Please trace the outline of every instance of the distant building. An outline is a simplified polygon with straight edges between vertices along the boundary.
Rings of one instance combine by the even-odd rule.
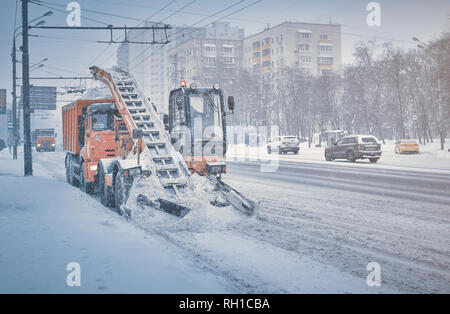
[[[261,32],[250,36],[244,39],[244,68],[251,73],[270,73],[275,77],[284,66],[297,67],[303,71],[306,75],[325,75],[335,72],[339,73],[341,70],[341,26],[334,24],[323,24],[301,23],[285,22],[272,28],[268,28]]]
[[[211,87],[216,83],[232,80],[234,75],[235,70],[242,67],[242,40],[220,39],[191,39],[173,48],[168,51],[169,67],[168,71],[170,84],[171,89],[179,87],[182,80],[186,80],[188,84],[195,83],[199,86],[204,87]]]
[[[167,111],[169,93],[173,86],[170,81],[173,77],[169,71],[171,65],[168,61],[168,51],[178,46],[195,38],[203,39],[208,38],[239,38],[241,41],[245,35],[243,29],[232,27],[228,23],[220,22],[204,28],[198,28],[174,26],[171,30],[168,30],[169,45],[162,45],[124,44],[120,45],[117,52],[117,62],[118,66],[130,71],[143,89],[146,96],[150,98],[152,102],[161,106],[163,110]],[[128,32],[128,39],[131,41],[153,41],[153,33],[150,31],[145,32],[136,30]],[[158,41],[164,41],[166,35],[162,32],[158,32],[159,36]],[[149,23],[148,26],[154,25]]]

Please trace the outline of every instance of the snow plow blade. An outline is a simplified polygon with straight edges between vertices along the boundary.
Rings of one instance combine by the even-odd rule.
[[[246,197],[236,190],[224,182],[220,178],[216,178],[217,181],[216,186],[218,190],[222,193],[226,201],[230,203],[234,207],[238,210],[247,215],[250,216],[254,215],[256,212],[259,204],[260,203],[256,201]]]
[[[137,200],[138,204],[152,207],[165,212],[181,218],[185,216],[189,213],[190,209],[186,207],[167,200],[162,199],[160,198],[155,202],[149,199],[145,196],[141,194],[137,197]]]

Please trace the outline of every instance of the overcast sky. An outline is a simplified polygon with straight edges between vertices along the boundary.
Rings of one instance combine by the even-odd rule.
[[[236,3],[233,7],[197,25],[202,26],[249,5],[252,5],[223,20],[245,29],[246,36],[263,30],[266,25],[273,26],[286,21],[333,23],[342,24],[343,63],[352,63],[352,49],[358,40],[370,40],[376,38],[380,41],[392,41],[394,45],[407,49],[414,48],[415,44],[411,39],[414,35],[424,41],[429,41],[439,36],[445,29],[449,30],[450,0],[377,0],[381,7],[381,27],[369,27],[366,21],[367,15],[366,6],[371,1],[353,0],[262,0],[255,4],[256,0],[106,0],[79,0],[80,8],[129,17],[122,18],[82,11],[82,26],[102,26],[101,22],[118,26],[133,26],[152,15],[151,21],[182,25],[191,25],[215,13]],[[40,30],[33,29],[29,33],[41,36],[37,38],[30,37],[30,63],[38,62],[44,58],[49,58],[45,67],[32,72],[32,76],[46,76],[63,75],[70,76],[88,74],[88,68],[93,62],[97,65],[108,67],[115,63],[117,45],[98,44],[95,40],[109,40],[109,35],[106,31]],[[11,50],[15,16],[16,0],[1,0],[2,8],[0,12],[0,40],[1,44],[0,57],[0,65],[2,72],[0,79],[0,87],[8,90],[8,102],[12,101],[10,95],[12,80]],[[46,26],[65,26],[67,13],[54,10],[54,14],[46,19]],[[39,17],[50,8],[29,4],[29,20]],[[65,6],[71,1],[63,0],[41,0],[58,10],[65,11]],[[56,83],[60,86],[79,84],[79,82],[33,81],[35,85],[49,85]],[[21,1],[18,0],[17,27],[21,22]],[[171,3],[165,10],[158,10]],[[19,36],[18,47],[22,43]],[[19,77],[21,69],[18,63]]]

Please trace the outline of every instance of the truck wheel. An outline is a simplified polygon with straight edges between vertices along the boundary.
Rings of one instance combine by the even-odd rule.
[[[93,192],[93,185],[91,182],[87,182],[85,176],[84,162],[82,162],[80,168],[80,176],[81,180],[80,185],[80,189],[84,192],[88,194],[92,194]]]
[[[69,166],[70,160],[70,156],[68,162],[67,159],[65,164],[66,174],[66,182],[70,184],[71,183],[70,180],[70,170]]]
[[[116,177],[114,185],[114,199],[116,211],[121,215],[125,215],[124,206],[127,201],[129,196],[129,192],[131,185],[131,184],[130,180],[125,178],[124,175],[119,172]]]
[[[370,163],[377,163],[378,159],[379,158],[369,158]]]
[[[101,166],[99,166],[98,181],[98,189],[102,204],[107,207],[111,207],[113,203],[112,200],[113,198],[108,188],[105,184],[104,175],[106,174]]]
[[[73,169],[74,167],[73,166],[72,157],[69,158],[68,167],[68,181],[70,185],[74,186],[78,186],[79,182],[74,178],[73,173],[74,170]]]

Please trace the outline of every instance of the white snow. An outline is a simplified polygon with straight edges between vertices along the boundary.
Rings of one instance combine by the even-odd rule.
[[[35,154],[34,177],[22,177],[22,160],[13,161],[6,151],[2,151],[0,158],[0,293],[190,293],[234,293],[238,291],[219,276],[207,270],[206,266],[193,259],[181,249],[156,235],[136,228],[128,221],[102,206],[97,199],[88,196],[65,182],[63,168],[60,164],[63,160],[64,153]],[[70,273],[65,268],[69,262],[78,262],[81,267],[81,287],[67,287],[66,276]]]
[[[261,229],[264,234],[264,223],[255,217],[250,218],[229,207],[217,207],[205,205],[201,190],[207,190],[213,187],[202,177],[193,176],[195,198],[189,199],[192,212],[181,220],[151,208],[142,208],[132,214],[133,220],[128,221],[101,205],[97,198],[88,196],[64,181],[64,152],[34,154],[35,177],[25,179],[21,175],[22,160],[15,162],[3,151],[0,155],[0,209],[0,245],[2,249],[0,259],[1,279],[0,292],[151,292],[228,293],[232,292],[293,293],[307,292],[361,293],[396,292],[386,287],[368,288],[365,276],[356,276],[286,249],[259,236],[249,235],[249,231]],[[67,262],[78,261],[82,268],[82,288],[68,288],[65,283]]]

